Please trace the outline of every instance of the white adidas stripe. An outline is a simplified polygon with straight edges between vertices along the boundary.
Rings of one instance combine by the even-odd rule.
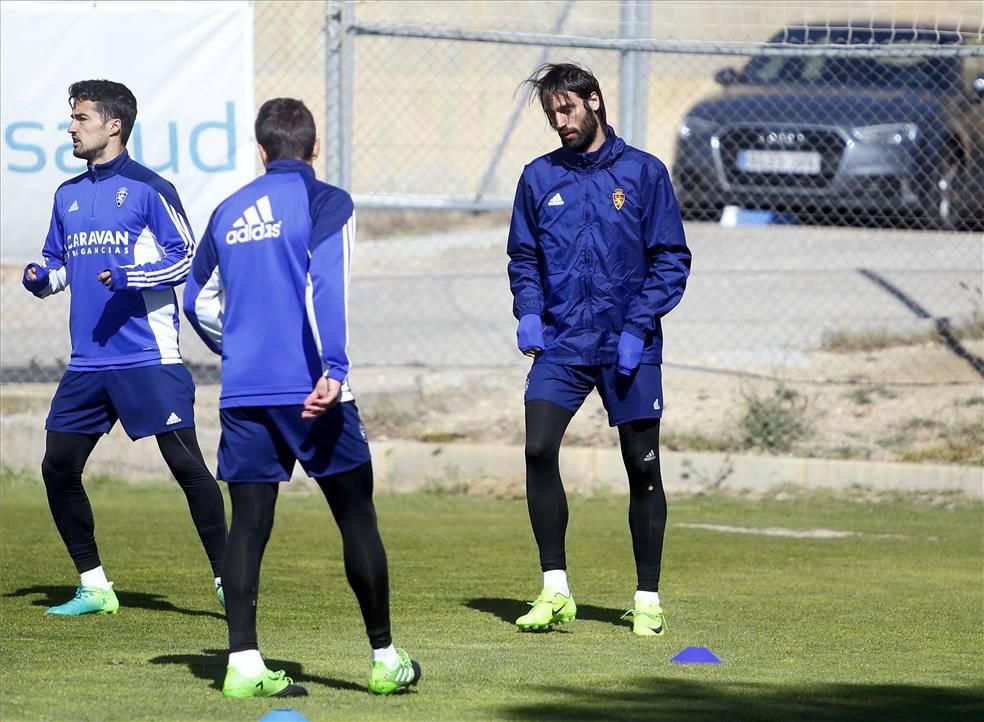
[[[275,222],[270,201],[268,196],[263,196],[244,210],[242,215],[233,223],[233,227],[238,228]]]

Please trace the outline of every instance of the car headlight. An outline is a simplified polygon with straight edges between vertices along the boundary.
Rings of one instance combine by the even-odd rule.
[[[918,136],[918,127],[910,122],[901,124],[884,124],[856,127],[852,130],[852,134],[856,140],[865,143],[896,145],[900,145],[905,142],[914,142]]]
[[[683,119],[678,129],[678,134],[681,139],[687,139],[696,136],[704,136],[713,134],[719,126],[718,123],[695,116],[688,116]]]

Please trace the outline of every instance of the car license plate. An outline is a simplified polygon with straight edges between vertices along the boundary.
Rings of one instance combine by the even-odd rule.
[[[785,151],[740,150],[737,155],[737,165],[738,169],[745,172],[760,173],[773,173],[803,175],[818,175],[821,171],[821,156],[819,152]]]

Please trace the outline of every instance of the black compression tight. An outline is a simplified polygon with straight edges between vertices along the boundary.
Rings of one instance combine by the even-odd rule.
[[[82,483],[82,473],[86,462],[99,438],[98,434],[91,435],[48,431],[46,438],[46,447],[41,469],[51,513],[56,526],[79,573],[93,569],[101,565],[94,535],[94,519],[91,506]]]
[[[559,469],[559,451],[562,438],[574,414],[548,401],[531,401],[526,404],[526,455],[528,507],[533,530],[539,548],[542,571],[566,569],[565,539],[568,520],[568,507]],[[659,468],[659,420],[654,419],[619,425],[620,444],[630,487],[629,522],[637,571],[637,588],[642,591],[658,591],[667,506]]]
[[[256,630],[256,611],[259,581],[259,573],[263,555],[272,530],[278,490],[278,483],[229,483],[229,491],[232,503],[232,518],[223,567],[223,583],[230,642],[230,652],[258,649]]]
[[[535,400],[527,403],[525,408],[526,424],[526,443],[525,450],[527,477],[527,504],[533,532],[538,545],[542,571],[566,569],[565,539],[568,522],[568,505],[559,470],[559,450],[565,432],[574,414],[551,402]]]
[[[352,471],[335,476],[316,479],[330,507],[342,537],[344,564],[347,579],[357,598],[363,617],[367,635],[373,649],[387,648],[392,642],[390,624],[388,567],[385,551],[378,529],[376,513],[372,499],[373,485],[372,467],[370,462]]]
[[[667,516],[667,503],[660,472],[659,449],[659,419],[620,424],[619,431],[621,450],[629,481],[630,496],[628,516],[638,580],[637,590],[654,592],[658,591],[664,535]]]
[[[215,576],[220,576],[222,562],[225,552],[227,529],[223,498],[218,484],[206,465],[199,447],[194,427],[177,430],[160,434],[156,436],[161,453],[171,472],[184,492],[193,521]]]
[[[41,469],[52,517],[79,573],[96,568],[101,564],[94,536],[94,521],[92,509],[82,483],[82,474],[87,460],[100,436],[49,431],[46,438],[46,450]],[[197,442],[194,427],[158,434],[157,440],[164,459],[186,496],[193,519],[214,573],[219,575],[225,544],[225,516],[221,493],[215,480],[207,469]]]
[[[347,578],[358,600],[371,646],[377,649],[391,645],[387,559],[378,530],[372,496],[373,483],[371,462],[352,471],[317,480],[328,502],[342,536],[344,561]],[[273,525],[278,485],[267,483],[237,483],[228,485],[234,509],[223,576],[231,653],[257,648],[256,617],[260,565]]]

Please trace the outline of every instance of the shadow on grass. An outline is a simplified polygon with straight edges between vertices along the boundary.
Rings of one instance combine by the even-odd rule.
[[[512,599],[483,597],[469,600],[464,604],[469,608],[491,614],[510,624],[514,624],[517,618],[529,611],[530,605],[526,602]],[[577,620],[594,621],[622,625],[621,617],[625,610],[621,610],[590,605],[579,605],[577,607]]]
[[[223,614],[213,611],[198,609],[189,609],[176,606],[161,595],[141,592],[115,591],[122,611],[128,608],[135,608],[176,613],[191,616],[202,616],[215,618],[224,622],[225,618]],[[72,599],[76,591],[75,587],[60,585],[37,585],[29,587],[25,587],[3,595],[5,597],[23,597],[41,594],[41,598],[31,602],[32,606],[49,607],[61,604]]]
[[[166,665],[186,665],[191,673],[196,677],[210,682],[213,689],[221,690],[226,670],[227,650],[206,649],[200,654],[179,654],[158,656],[149,660],[151,664]],[[366,693],[366,686],[343,680],[306,674],[301,664],[294,662],[272,659],[263,659],[267,667],[274,671],[282,669],[299,684],[316,684],[335,689],[356,691]]]
[[[639,722],[666,722],[682,720],[689,722],[785,722],[789,720],[817,722],[912,722],[974,720],[984,719],[984,687],[964,688],[923,687],[906,685],[820,684],[800,687],[757,683],[705,683],[679,679],[651,677],[632,679],[615,689],[561,687],[556,685],[529,688],[530,700],[542,697],[545,701],[499,708],[495,716],[510,720],[569,720]]]

